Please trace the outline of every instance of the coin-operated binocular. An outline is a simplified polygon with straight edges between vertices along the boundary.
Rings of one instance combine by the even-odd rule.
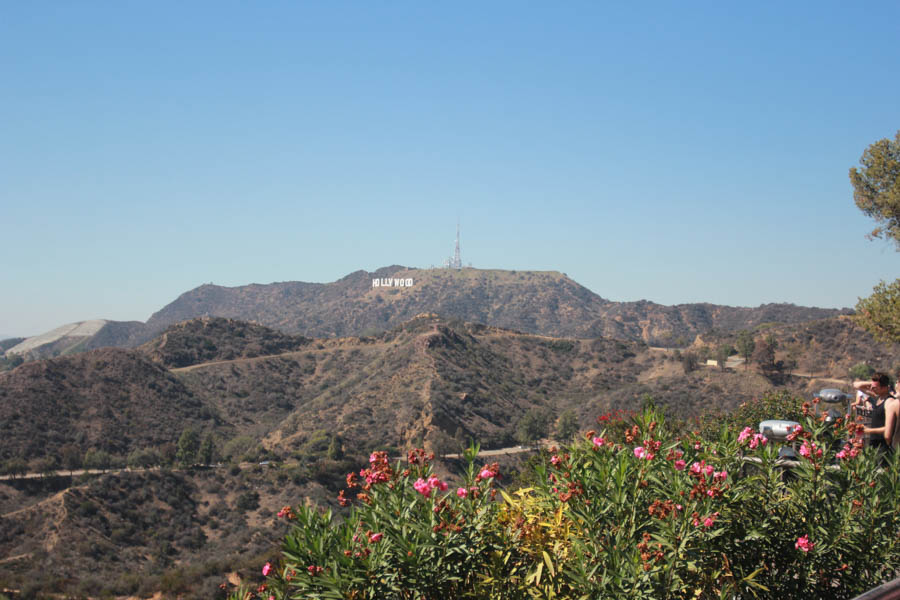
[[[788,420],[781,420],[773,419],[760,422],[759,427],[759,432],[771,441],[783,443],[787,441],[787,437],[795,428],[800,426],[799,422]],[[799,455],[791,445],[782,445],[779,449],[778,454],[778,458],[782,459],[797,460]]]
[[[849,415],[853,396],[838,389],[831,388],[827,388],[819,391],[817,395],[823,403],[832,405],[826,412],[825,423],[833,423],[842,416],[840,411],[833,405],[842,405],[846,402],[846,410],[845,414]]]

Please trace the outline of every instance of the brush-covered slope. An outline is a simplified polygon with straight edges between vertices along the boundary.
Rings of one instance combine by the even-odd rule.
[[[0,482],[0,588],[22,589],[22,597],[106,598],[149,597],[162,591],[165,598],[208,599],[226,597],[219,587],[234,571],[257,574],[264,557],[277,557],[277,542],[289,525],[275,514],[282,506],[307,498],[323,505],[331,504],[336,493],[303,476],[286,477],[272,470],[248,469],[234,472],[224,469],[183,472],[160,471],[108,474],[80,482],[61,480],[41,482]]]
[[[776,357],[780,360],[796,360],[796,370],[805,373],[827,373],[834,377],[847,378],[850,368],[859,363],[864,363],[878,370],[889,372],[895,377],[900,370],[900,344],[879,342],[875,340],[850,317],[838,317],[799,324],[774,326],[758,331],[757,337],[773,336],[777,343]]]
[[[727,330],[747,328],[766,321],[797,322],[836,315],[839,311],[780,304],[747,309],[703,304],[665,306],[649,302],[610,302],[558,272],[512,271],[471,269],[412,269],[393,265],[373,272],[358,271],[329,284],[290,282],[232,287],[205,285],[187,292],[155,314],[147,321],[147,334],[156,334],[175,322],[206,315],[254,321],[284,332],[320,337],[359,335],[391,329],[424,312],[530,333],[560,337],[592,338],[601,336],[650,342],[661,340],[691,339],[713,327]],[[412,286],[391,285],[395,280],[412,281]]]
[[[216,424],[213,415],[200,399],[163,367],[152,362],[138,351],[109,348],[65,357],[28,362],[11,371],[0,374],[0,458],[21,457],[25,459],[56,454],[64,444],[74,444],[82,453],[92,448],[123,456],[136,448],[153,447],[176,441],[184,427],[194,426],[198,429],[210,429]]]
[[[588,425],[594,416],[612,407],[627,407],[635,398],[621,396],[617,390],[639,386],[642,373],[666,361],[663,356],[649,350],[644,344],[603,339],[587,340],[550,338],[443,319],[434,315],[421,315],[401,326],[375,337],[314,340],[306,349],[279,355],[204,364],[174,370],[186,387],[215,407],[218,415],[241,430],[263,438],[265,446],[282,453],[300,450],[323,433],[343,439],[345,447],[357,452],[377,447],[402,448],[423,441],[436,447],[446,446],[449,440],[478,439],[488,447],[512,444],[516,425],[521,416],[533,408],[555,413],[574,407]],[[668,396],[664,391],[661,403],[681,401],[678,389]],[[736,404],[750,396],[734,391],[728,399]],[[641,392],[653,390],[642,385]]]
[[[300,349],[308,344],[310,340],[299,336],[291,336],[257,324],[216,317],[206,317],[182,322],[171,326],[160,336],[138,349],[155,362],[167,367],[183,367],[200,363],[279,354]]]

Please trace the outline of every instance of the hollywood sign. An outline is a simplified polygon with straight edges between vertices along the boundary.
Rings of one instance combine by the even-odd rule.
[[[376,278],[372,280],[372,287],[413,287],[413,278]]]

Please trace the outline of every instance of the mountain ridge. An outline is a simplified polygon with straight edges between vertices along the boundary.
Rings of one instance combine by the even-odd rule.
[[[135,347],[147,342],[173,324],[199,317],[225,317],[263,325],[290,335],[299,334],[309,337],[338,337],[370,334],[391,329],[422,313],[431,312],[468,322],[477,322],[532,334],[589,339],[603,336],[644,342],[652,345],[685,346],[700,334],[716,329],[726,330],[749,329],[766,322],[795,323],[848,313],[848,309],[827,309],[773,303],[752,307],[734,307],[703,303],[663,305],[646,300],[615,302],[604,298],[557,271],[517,271],[482,269],[417,269],[394,265],[372,271],[356,270],[329,284],[293,281],[226,287],[207,283],[187,291],[151,315],[145,323],[107,321],[93,337],[65,338],[29,350],[37,358],[106,346]],[[31,338],[18,346],[29,345]]]

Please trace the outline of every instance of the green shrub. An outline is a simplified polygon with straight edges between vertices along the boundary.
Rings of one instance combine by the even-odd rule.
[[[494,598],[851,598],[894,576],[900,553],[896,516],[900,503],[900,464],[896,456],[887,461],[862,445],[853,425],[836,427],[822,422],[798,400],[772,396],[731,416],[717,434],[677,436],[652,406],[633,418],[613,436],[605,430],[551,454],[547,463],[534,466],[533,487],[496,494],[497,467],[474,468],[475,447],[467,453],[468,465],[459,494],[435,478],[422,452],[413,451],[407,463],[389,466],[385,454],[373,453],[370,468],[348,478],[354,507],[343,521],[306,506],[280,512],[295,524],[284,541],[282,563],[268,566],[264,597],[429,599]],[[803,458],[788,471],[778,458],[778,446],[753,432],[762,413],[768,418],[796,416],[802,427],[793,440]]]

